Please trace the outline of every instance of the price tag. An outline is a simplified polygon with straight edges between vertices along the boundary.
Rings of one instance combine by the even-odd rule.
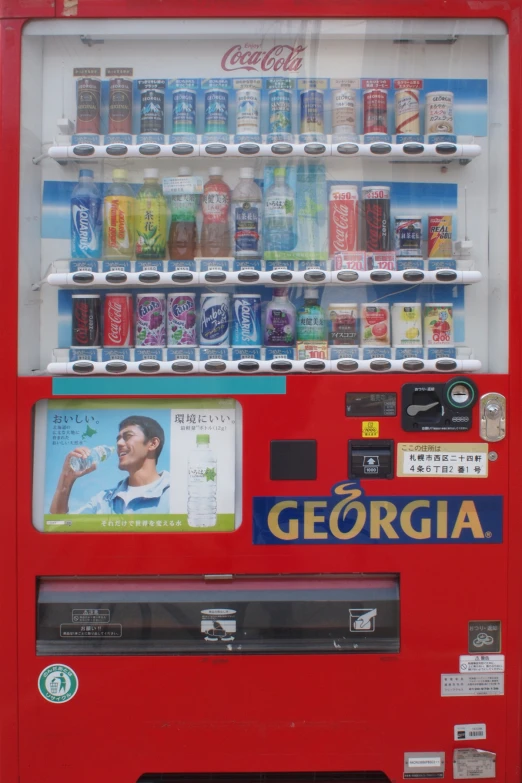
[[[196,176],[183,176],[181,177],[171,177],[163,178],[163,191],[164,195],[199,195],[203,193],[203,178]]]

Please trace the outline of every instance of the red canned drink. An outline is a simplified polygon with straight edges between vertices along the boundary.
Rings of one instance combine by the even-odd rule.
[[[387,91],[380,89],[368,89],[363,92],[363,105],[364,127],[363,134],[376,132],[383,133],[387,133]]]
[[[356,186],[333,186],[330,191],[329,202],[329,254],[331,259],[336,253],[356,251],[357,247],[358,235],[358,190]]]
[[[99,294],[73,294],[72,299],[72,347],[101,347],[100,339],[101,311],[101,300]]]
[[[377,185],[379,186],[367,186],[362,188],[362,198],[364,202],[365,235],[366,247],[367,252],[387,251],[391,249],[390,210],[390,187]]]
[[[133,310],[132,294],[128,293],[116,293],[114,294],[107,294],[105,298],[104,315],[104,338],[103,343],[104,347],[120,347],[132,345],[132,332]]]

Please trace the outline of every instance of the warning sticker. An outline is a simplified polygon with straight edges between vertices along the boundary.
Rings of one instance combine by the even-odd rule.
[[[362,438],[379,438],[379,421],[362,421]]]
[[[460,655],[460,662],[459,671],[471,673],[478,672],[505,672],[505,655],[493,655]]]
[[[486,724],[462,724],[454,726],[454,741],[486,739]]]
[[[500,673],[484,674],[480,673],[474,674],[441,674],[441,696],[495,696],[504,694],[504,674]]]
[[[452,477],[485,478],[488,474],[488,444],[471,443],[457,444],[431,443],[399,443],[397,457],[397,475],[403,477]]]
[[[470,748],[454,750],[453,763],[453,775],[454,779],[479,779],[494,778],[496,774],[496,754],[485,750]]]

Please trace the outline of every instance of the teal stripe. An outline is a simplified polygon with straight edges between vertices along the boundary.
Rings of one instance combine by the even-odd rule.
[[[239,377],[217,377],[196,377],[128,377],[111,377],[81,378],[75,377],[53,378],[53,395],[60,396],[126,396],[205,395],[241,395],[286,394],[286,378],[277,376]]]

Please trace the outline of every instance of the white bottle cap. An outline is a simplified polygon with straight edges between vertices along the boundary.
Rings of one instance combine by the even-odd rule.
[[[216,167],[210,167],[209,170],[209,176],[218,176],[222,175],[222,168],[218,166],[214,166]]]
[[[159,170],[155,168],[147,168],[145,169],[144,170],[144,179],[158,179],[159,177]]]
[[[317,288],[313,288],[306,290],[305,288],[304,297],[306,299],[318,299],[319,297],[319,292]]]
[[[251,167],[242,167],[244,168],[240,168],[240,172],[239,173],[240,179],[253,179],[254,177],[254,169]]]
[[[191,173],[191,171],[190,167],[183,166],[185,167],[180,167],[179,172],[179,176],[189,176]]]

